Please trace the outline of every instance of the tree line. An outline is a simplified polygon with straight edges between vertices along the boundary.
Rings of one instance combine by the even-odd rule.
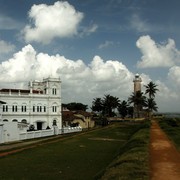
[[[153,111],[157,111],[158,108],[155,99],[155,95],[158,90],[157,87],[157,85],[151,81],[146,85],[145,86],[145,93],[141,92],[142,91],[133,92],[130,96],[126,102],[125,100],[121,101],[118,97],[113,96],[109,94],[103,96],[105,97],[101,98],[94,98],[92,103],[92,107],[91,108],[93,112],[97,112],[106,117],[112,117],[116,116],[115,110],[117,110],[121,116],[122,118],[129,117],[133,117],[134,109],[135,106],[136,108],[137,117],[140,117],[140,113],[143,109],[144,110],[148,113],[150,119]],[[144,95],[148,95],[147,97]]]

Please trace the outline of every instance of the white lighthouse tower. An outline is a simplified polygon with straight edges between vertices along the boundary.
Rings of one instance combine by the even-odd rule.
[[[135,95],[139,90],[141,93],[141,84],[142,80],[139,74],[136,74],[134,80],[133,79],[134,85],[134,91]]]
[[[139,74],[136,74],[134,80],[133,78],[134,86],[134,94],[136,97],[137,93],[137,92],[141,92],[141,84],[142,80]],[[139,105],[135,103],[134,104],[134,113],[133,113],[135,118],[138,117],[138,119],[141,115],[140,116],[142,108],[141,105]]]

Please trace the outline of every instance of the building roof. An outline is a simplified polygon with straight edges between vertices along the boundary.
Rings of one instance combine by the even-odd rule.
[[[62,120],[65,121],[73,121],[74,119],[74,117],[73,112],[69,111],[62,111]]]
[[[85,116],[83,117],[88,117],[92,116],[92,113],[81,110],[77,110],[79,111],[75,111],[74,114],[79,114]]]
[[[72,111],[62,111],[62,120],[65,121],[72,121],[76,119],[76,120],[79,119],[83,121],[84,121],[84,119],[80,117],[74,115],[76,114],[78,114]]]

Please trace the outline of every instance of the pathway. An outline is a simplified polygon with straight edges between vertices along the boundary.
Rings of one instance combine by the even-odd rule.
[[[180,154],[176,149],[174,145],[173,145],[166,135],[155,121],[152,121],[151,131],[150,148],[150,154],[151,174],[151,180],[180,180]]]

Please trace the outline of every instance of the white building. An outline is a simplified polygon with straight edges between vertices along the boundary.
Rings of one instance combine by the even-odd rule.
[[[57,125],[58,129],[62,129],[61,105],[61,82],[59,78],[48,78],[41,81],[33,81],[29,83],[29,89],[0,89],[0,100],[6,102],[6,104],[2,104],[1,107],[2,116],[0,120],[0,123],[7,122],[20,122],[28,124],[30,128],[37,130],[49,129],[53,127],[53,125]]]

